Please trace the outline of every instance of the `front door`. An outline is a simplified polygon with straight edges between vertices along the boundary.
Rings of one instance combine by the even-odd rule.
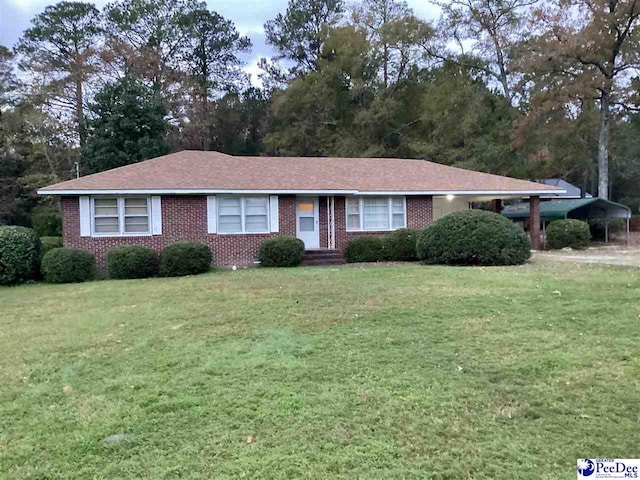
[[[310,249],[319,248],[320,244],[319,239],[319,232],[318,197],[297,197],[296,204],[296,227],[297,237],[303,241],[306,249]]]

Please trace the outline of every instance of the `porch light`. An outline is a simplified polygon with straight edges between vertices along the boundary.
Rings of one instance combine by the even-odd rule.
[[[449,194],[445,196],[448,201],[452,201],[455,197],[453,194]]]

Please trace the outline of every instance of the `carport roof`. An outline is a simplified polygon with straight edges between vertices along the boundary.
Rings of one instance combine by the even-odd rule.
[[[612,217],[625,218],[631,215],[631,210],[627,207],[621,204],[600,198],[583,198],[581,199],[573,199],[553,200],[540,202],[540,217],[545,220],[551,220],[569,218],[573,217],[584,218]],[[521,203],[504,207],[502,214],[508,218],[515,219],[529,217],[530,212],[528,203]],[[601,210],[602,214],[598,215],[588,215],[595,209]],[[569,215],[574,211],[574,215]]]

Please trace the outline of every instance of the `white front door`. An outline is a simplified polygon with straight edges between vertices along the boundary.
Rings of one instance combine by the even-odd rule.
[[[318,197],[297,197],[296,204],[296,231],[297,237],[303,241],[306,249],[310,249],[319,248],[320,244],[319,239],[319,204]]]

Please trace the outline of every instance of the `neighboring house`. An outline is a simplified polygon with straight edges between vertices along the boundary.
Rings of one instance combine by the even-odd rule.
[[[425,228],[437,217],[455,210],[467,209],[472,201],[494,200],[494,208],[500,212],[500,199],[530,198],[535,216],[540,194],[561,193],[561,189],[532,182],[456,168],[421,160],[365,158],[237,157],[215,152],[184,151],[53,185],[39,190],[39,194],[60,196],[63,221],[63,237],[65,246],[84,249],[94,254],[99,268],[104,269],[106,254],[113,247],[130,244],[147,245],[158,250],[177,240],[190,240],[205,243],[211,248],[215,265],[249,265],[255,261],[260,245],[267,238],[278,235],[290,235],[302,239],[307,249],[344,249],[350,240],[361,235],[381,235],[402,227]],[[539,232],[533,232],[533,246],[538,246]]]
[[[578,199],[583,198],[582,191],[580,188],[560,178],[550,178],[548,179],[536,179],[535,181],[539,183],[559,188],[560,189],[565,190],[565,193],[552,193],[541,195],[542,200],[550,198],[557,199]],[[584,198],[592,198],[591,194],[587,192],[584,196]]]

